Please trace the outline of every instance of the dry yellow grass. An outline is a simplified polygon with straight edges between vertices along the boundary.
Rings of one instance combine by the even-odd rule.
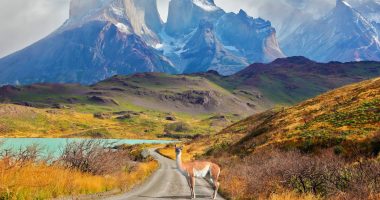
[[[198,141],[193,141],[189,143],[184,144],[183,147],[182,160],[185,162],[191,161],[196,159],[197,155],[202,155],[205,151],[210,145],[211,144],[207,141],[201,140],[196,140]],[[170,144],[166,146],[158,149],[157,148],[157,152],[162,155],[175,161],[176,157],[174,146],[175,145]]]
[[[121,173],[105,176],[96,176],[84,173],[74,170],[67,169],[57,166],[51,166],[44,164],[28,164],[20,166],[8,166],[5,162],[0,162],[0,199],[23,199],[27,200],[32,199],[46,199],[69,195],[90,194],[104,192],[114,190],[129,190],[135,185],[140,183],[156,170],[158,166],[157,162],[154,161],[140,164],[131,172],[119,172]]]
[[[164,132],[167,125],[174,122],[166,120],[166,113],[148,110],[142,113],[136,112],[138,115],[122,120],[116,118],[121,116],[110,111],[104,111],[104,113],[110,115],[110,119],[99,119],[93,116],[95,111],[89,111],[80,107],[75,107],[64,109],[35,108],[10,104],[0,104],[0,137],[39,137],[43,138],[47,137],[51,138],[58,137],[97,137],[118,138],[155,139]],[[180,113],[174,114],[177,120],[175,123],[180,122],[191,124],[191,128],[185,132],[171,132],[177,134],[186,134],[190,135],[198,133],[207,133],[211,130],[218,131],[225,127],[226,124],[210,127],[211,120],[206,116],[191,116]],[[89,105],[83,105],[84,108]]]
[[[301,195],[294,192],[285,192],[283,193],[277,194],[273,194],[270,196],[270,200],[319,200],[322,199],[315,196],[316,195],[308,194],[303,194]]]
[[[164,156],[173,160],[177,159],[176,158],[176,156],[175,152],[174,147],[168,146],[167,147],[161,148],[157,150],[158,153]],[[183,151],[182,160],[186,162],[187,161],[191,161],[193,158],[193,156],[187,152],[185,151]]]

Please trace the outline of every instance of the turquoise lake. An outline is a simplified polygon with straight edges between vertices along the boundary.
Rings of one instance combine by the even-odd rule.
[[[85,141],[90,139],[66,138],[0,138],[0,143],[4,144],[0,146],[0,150],[9,149],[14,151],[18,151],[20,149],[24,149],[27,147],[34,145],[38,145],[42,150],[42,154],[50,154],[54,156],[54,157],[58,157],[62,151],[62,150],[68,143],[79,142]],[[90,140],[95,140],[107,143],[111,143],[116,146],[117,145],[127,144],[131,145],[138,144],[166,144],[175,142],[177,141],[157,140],[146,140],[124,139],[92,139]]]

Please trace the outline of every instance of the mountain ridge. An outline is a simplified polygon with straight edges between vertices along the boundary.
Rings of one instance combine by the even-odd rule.
[[[198,0],[174,0],[170,2],[169,17],[167,23],[163,23],[159,15],[156,0],[73,0],[70,4],[70,17],[60,28],[45,38],[15,53],[0,59],[0,69],[2,73],[0,77],[0,84],[27,84],[43,82],[59,82],[91,84],[116,74],[122,74],[126,75],[141,72],[160,72],[176,74],[184,71],[191,72],[202,72],[212,69],[217,70],[221,73],[227,75],[237,72],[252,62],[259,62],[270,61],[283,55],[277,42],[274,29],[270,22],[245,16],[246,20],[251,25],[245,26],[252,34],[245,39],[250,39],[252,46],[245,54],[246,48],[240,48],[238,44],[229,43],[225,45],[225,40],[219,39],[221,27],[213,29],[216,46],[210,48],[198,49],[197,55],[204,55],[199,58],[195,56],[189,58],[190,51],[186,53],[185,44],[190,43],[189,39],[207,41],[207,34],[195,34],[205,21],[217,26],[219,19],[227,13],[217,6],[214,1]],[[247,22],[239,22],[243,26]],[[239,14],[228,13],[230,16]],[[201,67],[196,64],[203,63]],[[212,52],[207,54],[207,50]]]

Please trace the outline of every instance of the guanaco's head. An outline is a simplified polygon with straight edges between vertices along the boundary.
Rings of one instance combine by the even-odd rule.
[[[181,153],[183,148],[179,146],[175,145],[175,151],[177,155]]]

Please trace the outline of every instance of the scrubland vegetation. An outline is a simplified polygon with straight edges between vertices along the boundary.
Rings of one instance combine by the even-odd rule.
[[[306,154],[295,151],[285,151],[273,150],[274,151],[257,152],[249,156],[242,158],[223,158],[215,159],[215,161],[223,166],[223,171],[221,177],[221,189],[226,196],[235,199],[270,199],[276,197],[289,195],[294,192],[291,196],[298,196],[299,199],[364,199],[380,199],[380,186],[379,182],[380,174],[380,164],[378,158],[359,158],[354,161],[337,156],[332,152],[327,150],[316,154]]]
[[[116,193],[129,190],[135,185],[140,183],[150,176],[158,167],[158,163],[150,158],[143,158],[139,156],[141,152],[141,148],[137,146],[133,147],[114,149],[110,145],[94,141],[88,141],[84,142],[67,144],[59,158],[49,158],[49,156],[41,155],[38,147],[30,147],[14,152],[6,150],[1,151],[0,164],[0,199],[10,200],[15,199],[44,199],[55,198],[63,196],[73,196],[106,192]]]
[[[232,199],[311,199],[354,200],[380,199],[380,78],[375,79],[347,86],[330,92],[288,108],[278,108],[255,115],[234,124],[215,135],[201,137],[191,142],[184,143],[184,156],[187,160],[202,159],[212,160],[220,165],[222,169],[220,178],[221,190],[225,197]],[[174,151],[172,146],[157,150],[169,158],[174,158]]]

